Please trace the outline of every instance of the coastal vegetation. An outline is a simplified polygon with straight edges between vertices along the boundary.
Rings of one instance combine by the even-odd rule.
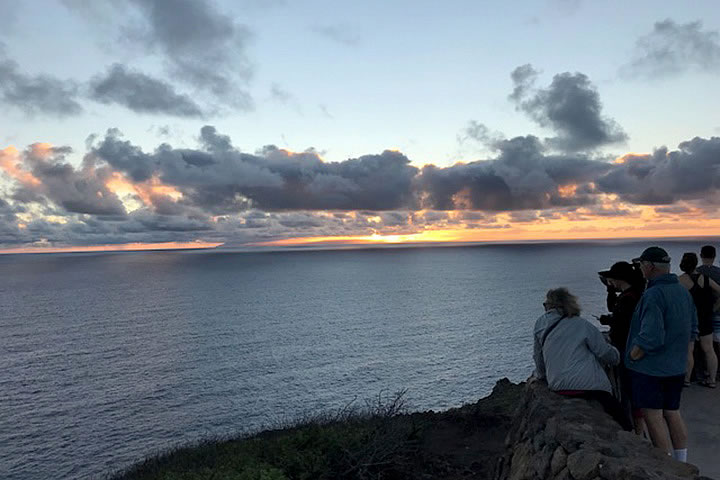
[[[194,480],[199,479],[232,480],[387,479],[403,479],[486,478],[491,476],[497,460],[503,453],[505,436],[510,426],[513,411],[523,387],[505,380],[498,383],[492,395],[477,402],[443,412],[407,412],[406,391],[387,397],[381,395],[361,406],[353,403],[335,412],[308,417],[272,430],[245,437],[207,441],[197,445],[178,449],[147,459],[112,477],[113,480]]]

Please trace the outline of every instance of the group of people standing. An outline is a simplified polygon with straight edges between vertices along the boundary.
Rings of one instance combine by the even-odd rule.
[[[691,385],[693,374],[699,385],[716,388],[720,339],[720,268],[714,265],[716,249],[708,245],[700,250],[701,266],[694,252],[685,253],[680,263],[681,275],[670,274],[670,257],[664,249],[655,246],[645,249],[639,257],[629,262],[617,262],[608,270],[599,272],[600,279],[607,288],[607,306],[610,313],[597,318],[601,323],[610,326],[609,340],[591,323],[580,316],[581,311],[576,297],[565,288],[551,289],[543,304],[546,313],[536,320],[534,331],[535,378],[547,381],[549,388],[561,395],[597,400],[610,415],[625,429],[648,435],[654,445],[680,461],[687,462],[687,429],[679,410],[682,389]],[[609,367],[615,367],[616,393],[608,376]]]

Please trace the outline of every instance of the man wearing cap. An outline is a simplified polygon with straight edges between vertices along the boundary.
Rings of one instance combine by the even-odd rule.
[[[676,275],[670,273],[670,257],[664,249],[654,246],[644,250],[641,256],[632,261],[639,262],[643,275],[648,281],[648,285],[632,317],[625,359],[626,367],[631,371],[632,393],[634,407],[642,409],[652,443],[680,461],[687,462],[687,430],[679,410],[680,400],[686,369],[688,343],[698,334],[697,315],[693,300],[687,289],[680,284]]]

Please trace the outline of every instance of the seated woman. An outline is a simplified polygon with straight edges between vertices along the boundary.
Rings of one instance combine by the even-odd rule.
[[[565,288],[558,288],[548,291],[544,305],[546,313],[537,319],[534,330],[534,344],[535,376],[539,379],[546,379],[550,390],[565,395],[597,400],[610,415],[626,430],[632,430],[632,424],[617,400],[613,397],[611,385],[603,366],[616,366],[620,361],[619,351],[606,341],[603,335],[596,327],[580,316],[581,311],[576,298]]]
[[[716,376],[718,368],[718,360],[713,347],[713,313],[716,301],[714,295],[720,295],[720,286],[706,275],[701,275],[697,272],[698,258],[694,252],[688,252],[683,255],[680,264],[680,268],[684,273],[678,277],[679,282],[691,293],[696,307],[698,318],[699,340],[700,346],[704,355],[707,372],[707,377],[700,384],[712,388],[716,387]],[[694,361],[695,339],[691,339],[689,346],[687,368],[685,380],[685,386],[690,386],[691,375],[694,367]]]

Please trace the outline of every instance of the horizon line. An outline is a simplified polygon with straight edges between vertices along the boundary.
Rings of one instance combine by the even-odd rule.
[[[640,237],[600,237],[521,239],[462,241],[429,241],[407,242],[359,241],[328,241],[329,237],[321,237],[325,240],[293,243],[282,243],[276,244],[272,241],[266,242],[251,242],[234,246],[226,246],[226,242],[173,242],[110,244],[83,246],[44,247],[25,247],[0,249],[0,255],[46,254],[63,253],[109,253],[142,252],[195,251],[214,251],[240,253],[296,251],[340,250],[423,248],[444,248],[471,246],[563,243],[588,242],[636,242],[656,240],[675,241],[688,241],[720,238],[720,234],[708,235],[667,235]]]

